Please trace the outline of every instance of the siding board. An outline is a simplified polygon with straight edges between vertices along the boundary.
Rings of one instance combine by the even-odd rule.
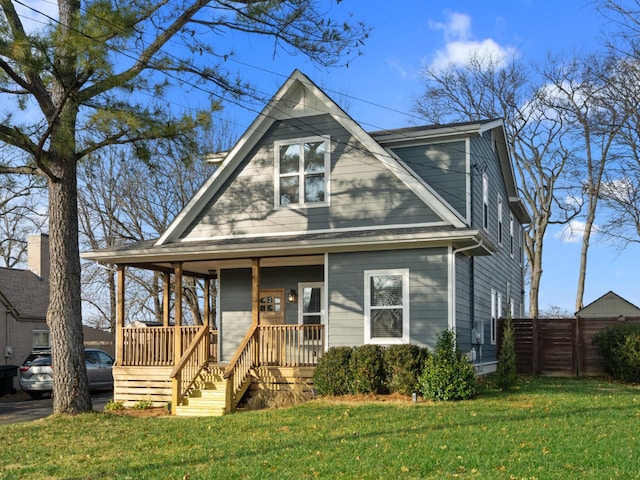
[[[437,222],[442,220],[400,180],[360,144],[338,123],[328,115],[315,116],[276,122],[241,163],[239,167],[189,227],[182,237],[188,239],[235,235],[322,230],[326,229]],[[293,139],[316,135],[331,135],[330,205],[293,208],[274,208],[274,141],[279,140]]]
[[[360,345],[364,342],[364,274],[365,270],[409,268],[410,272],[410,334],[412,343],[434,347],[436,334],[447,328],[448,322],[448,293],[447,252],[445,248],[434,249],[329,254],[329,320],[329,346]]]

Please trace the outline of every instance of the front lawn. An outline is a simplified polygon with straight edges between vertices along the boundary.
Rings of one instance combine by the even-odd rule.
[[[218,418],[132,417],[98,413],[69,417],[53,417],[30,423],[1,426],[0,479],[224,479],[379,478],[434,479],[449,478],[504,479],[640,478],[640,388],[598,380],[523,378],[513,393],[501,393],[487,387],[476,400],[454,403],[371,402],[316,400],[289,409],[249,412]]]

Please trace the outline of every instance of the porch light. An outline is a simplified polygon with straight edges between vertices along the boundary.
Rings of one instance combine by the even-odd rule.
[[[292,289],[291,289],[288,294],[288,298],[287,296],[288,301],[292,303],[296,303],[297,301],[298,296],[296,290]]]

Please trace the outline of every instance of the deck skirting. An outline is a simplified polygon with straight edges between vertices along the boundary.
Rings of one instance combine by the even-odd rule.
[[[113,366],[114,388],[114,402],[122,402],[125,407],[132,407],[139,401],[151,402],[152,406],[157,407],[165,407],[171,401],[172,393],[172,386],[170,376],[173,367],[141,366]]]

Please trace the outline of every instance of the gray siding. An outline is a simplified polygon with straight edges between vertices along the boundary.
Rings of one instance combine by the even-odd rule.
[[[456,310],[456,331],[458,346],[462,352],[468,352],[471,348],[472,329],[476,326],[473,323],[473,313],[474,305],[472,300],[473,296],[474,286],[472,282],[472,273],[474,258],[465,256],[461,254],[456,254],[456,289],[455,294]]]
[[[467,176],[466,147],[466,141],[451,142],[396,148],[392,150],[424,180],[446,201],[465,218],[467,214],[466,181]]]
[[[230,361],[252,324],[251,305],[251,269],[235,269],[233,270],[221,270],[219,274],[219,295],[220,323],[219,327],[220,335],[220,361],[225,362]]]
[[[323,230],[327,229],[421,223],[440,221],[439,217],[402,183],[397,177],[362,146],[339,124],[328,115],[276,122],[247,157],[219,193],[185,232],[185,238],[207,238],[218,236]],[[331,135],[330,205],[294,208],[274,208],[274,141],[279,140],[294,139],[317,135]]]
[[[229,361],[236,351],[245,335],[251,326],[252,319],[251,310],[251,285],[252,281],[251,269],[226,269],[220,271],[219,289],[221,318],[220,322],[221,342],[221,361]],[[320,265],[298,267],[261,268],[260,283],[262,289],[270,289],[281,288],[285,290],[285,295],[291,289],[297,289],[298,282],[323,282],[324,267]],[[285,301],[285,324],[298,324],[298,306]]]
[[[476,321],[482,321],[484,328],[483,358],[485,362],[496,360],[496,348],[491,343],[491,289],[501,294],[503,310],[508,308],[509,300],[513,299],[516,316],[523,308],[523,293],[524,289],[523,276],[522,248],[519,225],[514,215],[514,256],[510,255],[510,246],[509,225],[511,212],[498,158],[492,148],[491,137],[489,135],[471,139],[471,162],[477,161],[486,163],[486,174],[489,181],[488,228],[485,232],[492,243],[499,248],[494,255],[486,257],[475,257],[473,261],[474,304],[473,313]],[[482,173],[473,173],[472,178],[472,227],[482,230],[482,208],[483,204],[482,191]],[[503,242],[499,244],[498,233],[498,197],[502,198],[503,218]]]
[[[365,270],[390,269],[410,269],[410,342],[434,348],[437,334],[448,327],[448,275],[447,250],[443,247],[434,249],[332,254],[329,257],[329,277],[328,281],[329,303],[329,346],[360,345],[364,343],[364,274]]]

